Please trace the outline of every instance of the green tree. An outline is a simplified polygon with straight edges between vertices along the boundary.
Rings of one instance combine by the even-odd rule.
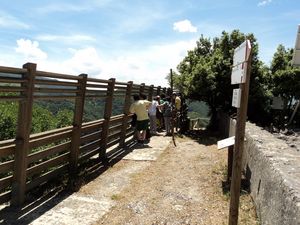
[[[201,36],[194,50],[188,52],[187,56],[183,60],[177,67],[179,75],[175,77],[175,85],[178,89],[183,91],[189,98],[206,102],[209,105],[211,114],[211,126],[217,125],[217,115],[218,111],[230,112],[232,109],[231,105],[232,91],[233,87],[230,80],[234,49],[240,45],[245,39],[249,39],[252,44],[252,62],[251,81],[249,105],[249,118],[258,121],[263,119],[256,114],[261,115],[268,112],[268,105],[269,95],[267,92],[268,73],[263,63],[258,60],[258,44],[253,34],[246,35],[237,30],[235,30],[230,33],[224,31],[221,36],[213,39],[212,41],[208,38]]]

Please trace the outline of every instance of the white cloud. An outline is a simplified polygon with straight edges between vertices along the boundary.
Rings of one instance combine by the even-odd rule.
[[[86,35],[72,35],[68,36],[58,35],[50,35],[46,34],[44,35],[40,35],[35,39],[42,41],[55,41],[72,42],[90,41],[95,41],[96,39],[90,36]]]
[[[6,28],[17,29],[29,29],[30,27],[29,25],[12,16],[7,14],[7,13],[0,11],[0,27]]]
[[[118,54],[122,56],[113,56],[109,53],[100,53],[95,47],[90,47],[79,49],[69,49],[63,52],[68,51],[71,55],[71,57],[60,60],[60,61],[49,56],[39,48],[38,42],[21,39],[17,41],[18,46],[16,49],[17,52],[22,53],[9,63],[5,65],[19,67],[23,64],[29,61],[36,63],[39,70],[62,73],[73,75],[78,75],[85,72],[90,77],[94,77],[102,79],[108,79],[113,77],[122,82],[132,81],[137,84],[144,83],[148,85],[153,84],[157,86],[168,86],[167,81],[165,78],[171,68],[175,70],[177,66],[187,53],[187,50],[193,49],[195,47],[196,39],[149,46],[141,50],[131,51],[131,50]]]
[[[260,1],[258,4],[259,7],[267,5],[271,3],[273,1],[271,0],[262,0],[264,1]]]
[[[173,30],[181,32],[197,32],[197,27],[193,26],[190,21],[186,19],[186,20],[179,21],[174,23],[173,26]]]
[[[17,39],[17,46],[15,49],[16,52],[22,54],[28,60],[43,60],[47,58],[47,54],[39,48],[39,43],[36,41],[27,40],[23,39],[19,39],[18,41]]]

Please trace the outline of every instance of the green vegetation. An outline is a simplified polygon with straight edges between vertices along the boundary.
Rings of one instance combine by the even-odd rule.
[[[221,36],[212,39],[201,36],[196,43],[196,47],[187,54],[177,67],[179,74],[174,73],[174,86],[188,98],[191,99],[206,102],[209,107],[211,116],[210,127],[216,129],[217,121],[217,114],[222,111],[231,114],[237,111],[231,107],[232,89],[238,87],[231,85],[230,81],[232,64],[234,49],[240,45],[246,39],[250,39],[252,46],[252,62],[248,112],[248,118],[253,121],[262,125],[270,124],[273,120],[273,112],[271,109],[271,101],[273,96],[280,96],[291,106],[292,100],[299,98],[300,82],[300,70],[291,67],[290,61],[292,56],[292,49],[286,50],[281,44],[274,55],[271,67],[267,67],[258,57],[258,44],[256,39],[253,34],[243,34],[238,30],[234,30],[230,33],[223,31]],[[285,107],[284,117],[288,117],[291,113],[291,107]]]

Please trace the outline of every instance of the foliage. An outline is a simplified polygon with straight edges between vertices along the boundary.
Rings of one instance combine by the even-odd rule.
[[[18,111],[18,107],[16,102],[1,102],[0,105],[0,140],[4,140],[9,139],[15,136],[16,132],[17,117]]]
[[[269,73],[264,66],[258,59],[258,44],[253,34],[244,34],[237,30],[235,30],[230,33],[223,31],[221,37],[214,38],[213,40],[201,36],[197,42],[195,50],[189,51],[187,55],[177,67],[179,74],[174,77],[174,86],[184,93],[189,98],[206,102],[210,108],[212,125],[216,124],[217,112],[221,110],[225,112],[232,112],[231,102],[233,85],[232,87],[230,79],[231,75],[231,68],[234,49],[240,45],[245,39],[249,39],[252,44],[252,62],[251,81],[249,107],[249,111],[248,115],[250,119],[259,120],[257,114],[261,115],[268,112],[269,100],[270,95],[267,90]]]

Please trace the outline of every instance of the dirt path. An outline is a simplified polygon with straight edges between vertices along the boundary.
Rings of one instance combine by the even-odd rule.
[[[144,170],[139,173],[134,174],[129,186],[120,193],[111,197],[116,201],[115,207],[94,224],[103,224],[150,225],[163,224],[167,225],[196,224],[216,225],[223,224],[228,224],[228,194],[223,194],[222,187],[222,180],[226,171],[225,164],[228,152],[216,150],[216,145],[208,143],[216,140],[204,140],[207,145],[199,144],[197,141],[186,138],[178,139],[177,147],[169,146],[157,160]],[[240,224],[257,224],[255,220],[255,214],[253,206],[249,196],[245,195],[242,198]]]

